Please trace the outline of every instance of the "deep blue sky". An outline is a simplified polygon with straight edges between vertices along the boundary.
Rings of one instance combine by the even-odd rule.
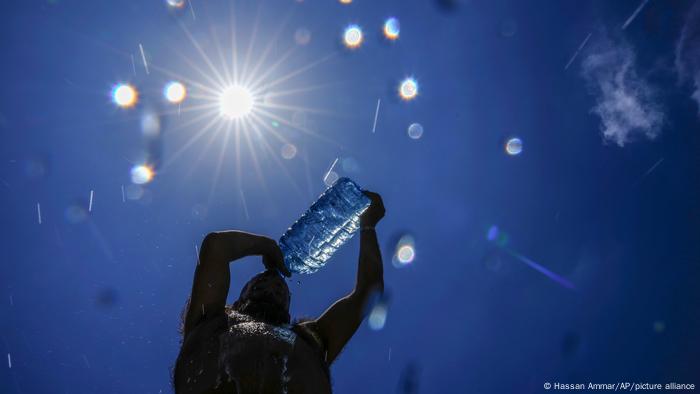
[[[403,369],[413,362],[420,393],[538,393],[545,381],[605,383],[623,381],[700,383],[700,298],[697,286],[700,270],[700,111],[692,96],[700,77],[697,31],[683,42],[683,27],[699,26],[700,2],[652,0],[625,29],[621,29],[640,1],[465,1],[450,10],[432,1],[355,1],[350,6],[329,0],[238,2],[192,0],[196,20],[188,9],[172,12],[163,1],[5,1],[0,18],[0,78],[0,208],[3,236],[0,245],[0,393],[169,393],[169,369],[177,355],[179,315],[190,290],[196,260],[195,247],[208,231],[236,228],[279,237],[325,187],[322,177],[336,156],[338,172],[383,195],[388,214],[378,228],[391,304],[385,329],[374,332],[364,323],[331,370],[336,393],[396,393]],[[186,35],[188,30],[221,71],[216,45],[229,51],[232,4],[241,59],[257,24],[252,62],[259,60],[267,43],[274,43],[256,75],[260,76],[289,49],[298,47],[268,78],[275,79],[332,54],[326,61],[283,82],[283,89],[314,88],[287,96],[287,102],[308,111],[272,110],[284,121],[274,130],[298,148],[292,161],[280,158],[281,141],[268,131],[245,130],[237,154],[235,140],[212,128],[175,156],[215,115],[191,109],[198,89],[192,86],[180,116],[159,95],[170,72],[203,84],[209,69]],[[293,315],[316,316],[354,286],[358,241],[353,238],[320,273],[291,279]],[[158,173],[139,199],[122,201],[121,186],[130,189],[130,168],[144,156],[139,116],[149,109],[162,115]],[[487,230],[494,225],[509,235],[506,246],[572,281],[577,290],[566,289],[487,241]],[[391,263],[396,239],[405,232],[415,237],[417,257],[412,265],[397,270]],[[133,83],[141,92],[140,104],[126,111],[110,102],[110,88],[119,81]],[[261,263],[252,258],[232,264],[231,302]],[[360,50],[346,51],[340,43],[341,31],[351,22],[363,26],[367,37]],[[395,96],[399,80],[413,75],[421,85],[418,99],[404,103]],[[379,33],[384,18],[398,16],[402,29],[399,41],[388,44]],[[502,145],[509,136],[519,136],[525,144],[521,156],[507,156]],[[417,121],[426,129],[420,140],[408,139],[406,128]],[[295,43],[294,33],[307,28],[312,38],[306,46]],[[141,43],[153,66],[147,76],[140,60]],[[563,68],[590,32],[589,41],[568,69]],[[304,116],[307,133],[285,123]],[[382,100],[376,132],[371,132],[377,98]],[[602,137],[603,122],[615,126],[612,140]],[[92,212],[86,213],[91,189],[94,193]],[[226,153],[216,177],[221,149]]]

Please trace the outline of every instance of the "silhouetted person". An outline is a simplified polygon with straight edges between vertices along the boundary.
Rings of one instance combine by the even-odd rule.
[[[289,314],[290,296],[289,288],[279,272],[291,276],[283,262],[283,255],[275,241],[262,236],[236,231],[217,232],[208,234],[203,241],[195,273],[191,296],[185,309],[182,346],[174,369],[175,393],[288,393],[331,394],[330,366],[359,327],[364,317],[366,303],[376,291],[383,292],[383,266],[375,229],[385,212],[381,197],[376,193],[364,192],[373,202],[360,218],[360,252],[356,284],[352,292],[329,307],[319,318],[291,323]],[[266,269],[245,284],[238,300],[231,305],[226,305],[230,282],[229,262],[251,255],[261,255]]]

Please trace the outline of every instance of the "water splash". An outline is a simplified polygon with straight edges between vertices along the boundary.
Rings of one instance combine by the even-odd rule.
[[[282,373],[281,377],[282,385],[282,392],[283,394],[287,394],[288,393],[287,386],[290,380],[290,378],[288,374],[288,357],[284,356],[282,360],[283,360]]]

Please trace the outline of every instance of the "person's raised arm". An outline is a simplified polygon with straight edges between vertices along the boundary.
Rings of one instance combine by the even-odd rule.
[[[274,240],[259,235],[238,231],[223,231],[207,234],[202,243],[194,277],[191,295],[184,322],[184,337],[207,315],[223,312],[230,285],[230,277],[229,262],[251,255],[263,255],[263,262],[268,269],[276,269],[288,277],[290,273],[284,265],[282,253]]]
[[[376,292],[383,293],[384,288],[382,259],[375,229],[376,224],[383,218],[385,211],[381,197],[375,193],[365,191],[366,195],[373,201],[370,206],[361,217],[361,225],[360,254],[355,288],[350,294],[336,302],[321,315],[316,321],[311,323],[313,327],[323,340],[326,352],[326,362],[330,365],[337,357],[345,345],[355,333],[364,318],[365,307],[371,296]]]

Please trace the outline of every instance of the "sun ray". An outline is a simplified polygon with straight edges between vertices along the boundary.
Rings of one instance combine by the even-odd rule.
[[[338,52],[333,52],[329,54],[316,61],[292,71],[281,77],[266,84],[260,87],[263,91],[271,88],[294,77],[319,65],[327,61],[336,56],[337,56]]]
[[[342,85],[345,83],[343,82],[333,82],[331,83],[321,84],[299,88],[283,90],[280,90],[265,94],[265,97],[270,99],[275,98],[283,97],[302,93],[306,93]]]
[[[177,125],[168,132],[171,133],[186,129],[191,126],[198,122],[202,121],[207,118],[211,116],[211,114],[207,112],[202,112],[202,113],[184,122]],[[209,122],[214,122],[218,121],[218,119],[213,119]]]
[[[216,109],[216,105],[210,103],[208,104],[200,104],[194,105],[176,106],[174,104],[171,108],[163,110],[164,111],[159,111],[159,114],[166,115],[173,115],[192,112],[200,112],[203,110],[208,110],[213,111]],[[188,97],[192,97],[191,95]],[[190,123],[189,121],[186,123]]]
[[[258,5],[255,19],[253,24],[253,28],[246,53],[243,66],[242,67],[240,84],[247,85],[248,73],[247,73],[252,53],[252,50],[255,44],[256,39],[259,26],[259,22],[262,6],[263,5]]]
[[[231,126],[232,126],[231,122],[228,122],[226,132],[224,132],[224,140],[221,147],[213,179],[208,198],[207,203],[210,204],[212,200],[216,190],[224,161],[226,154],[228,142],[230,135]]]
[[[195,92],[188,93],[188,97],[192,99],[206,101],[209,103],[204,104],[200,104],[203,106],[207,106],[213,108],[217,107],[216,101],[221,93],[220,91],[210,95],[206,94],[202,94]]]
[[[306,177],[307,183],[307,187],[309,195],[309,199],[311,200],[314,198],[313,187],[309,162],[309,158],[308,151],[306,148],[304,151],[304,159],[303,159],[305,166]]]
[[[278,109],[292,111],[302,111],[302,112],[335,117],[342,119],[349,119],[353,117],[352,115],[346,115],[335,111],[319,109],[308,107],[294,105],[276,104],[272,103],[268,104],[260,103],[258,105],[259,108],[272,109]]]
[[[263,90],[265,88],[261,84],[264,80],[282,64],[286,62],[292,54],[294,54],[298,48],[292,47],[279,57],[279,59],[265,70],[265,72],[260,76],[256,78],[251,80],[249,84],[253,89],[259,90]]]
[[[265,148],[282,171],[290,182],[298,194],[300,198],[303,198],[303,193],[299,185],[295,182],[293,178],[289,172],[287,166],[280,160],[279,155],[269,144],[259,129],[258,124],[260,124],[266,128],[272,128],[264,123],[258,122],[253,122],[253,127],[256,132],[260,137],[260,144]]]
[[[265,121],[259,116],[255,114],[252,114],[251,119],[251,124],[254,128],[257,134],[262,137],[261,128],[265,128],[265,131],[268,132],[280,142],[284,144],[285,143],[290,143],[290,141],[281,134],[265,123]]]
[[[229,86],[235,83],[231,79],[231,73],[228,68],[228,67],[218,36],[215,31],[212,24],[210,27],[210,34],[213,38],[215,48],[219,58],[219,61],[223,70],[224,76],[223,76],[226,83],[225,86]]]
[[[252,70],[251,69],[250,75],[253,76],[257,73],[260,67],[265,63],[270,52],[284,30],[286,28],[290,18],[291,18],[292,12],[287,12],[279,25],[277,30],[269,41]],[[252,79],[249,84],[252,86],[254,86]]]
[[[205,135],[214,124],[221,121],[215,118],[206,123],[208,124],[198,132],[192,137],[181,147],[170,156],[167,161],[165,161],[161,167],[164,169],[168,167],[183,153],[196,142],[204,135]]]
[[[271,119],[276,121],[283,125],[297,129],[322,141],[330,144],[334,146],[340,146],[340,144],[332,139],[324,135],[318,133],[312,130],[305,127],[301,127],[293,124],[285,119],[265,110],[258,108],[257,111],[263,114]]]
[[[209,139],[205,145],[200,151],[193,165],[189,166],[187,172],[183,178],[183,181],[190,178],[197,167],[197,164],[199,164],[212,145],[217,139],[222,128],[223,128],[224,122],[219,122],[219,123],[215,131],[211,133],[211,135]],[[183,182],[183,184],[187,184],[187,182]]]
[[[181,23],[179,24],[187,37],[192,44],[205,62],[209,67],[211,71],[219,82],[217,83],[221,86],[225,86],[226,81],[225,80],[218,71],[209,57],[203,49],[199,43],[192,35],[184,24]]]
[[[258,181],[261,183],[266,194],[268,193],[268,189],[266,181],[261,170],[256,151],[253,147],[252,142],[250,138],[250,133],[244,131],[244,135],[250,154],[251,154],[256,174],[258,177]],[[248,120],[243,118],[244,126],[247,126]]]
[[[232,0],[230,7],[230,23],[231,49],[232,66],[233,76],[233,83],[237,85],[239,81],[238,68],[237,49],[236,26],[237,24],[235,19],[234,4]]]
[[[260,116],[254,113],[250,115],[253,121],[253,122],[257,122],[265,126],[267,131],[277,138],[282,144],[289,143],[291,142],[283,135],[276,130],[265,123],[264,119]]]
[[[241,146],[240,137],[240,124],[237,122],[235,125],[234,134],[235,132],[235,146],[236,168],[236,175],[237,185],[239,189],[242,189],[242,180],[241,163],[240,144]]]
[[[340,83],[301,85],[297,83],[303,76],[338,55],[340,51],[334,51],[294,66],[299,50],[297,45],[277,47],[294,13],[294,9],[287,10],[275,24],[271,35],[262,34],[267,30],[261,22],[264,11],[260,5],[254,6],[255,17],[243,36],[236,20],[241,18],[235,12],[240,5],[230,1],[230,24],[221,31],[211,27],[199,27],[209,33],[207,41],[197,39],[199,31],[180,22],[179,27],[192,47],[185,53],[180,46],[170,46],[188,73],[189,77],[162,65],[148,65],[158,73],[183,84],[189,89],[183,106],[166,106],[159,114],[164,116],[187,113],[192,115],[173,118],[176,123],[170,132],[191,133],[179,138],[178,144],[163,162],[161,170],[166,170],[185,157],[189,160],[196,159],[187,167],[185,179],[191,177],[204,160],[214,160],[212,168],[208,167],[211,182],[206,200],[211,203],[225,178],[234,177],[239,191],[250,184],[249,180],[257,182],[264,197],[271,202],[266,171],[273,170],[290,181],[296,193],[304,198],[306,186],[294,179],[290,163],[282,159],[276,143],[290,144],[290,137],[284,131],[290,128],[309,136],[322,145],[341,147],[336,133],[321,133],[304,124],[292,124],[290,117],[293,113],[314,114],[322,118],[345,118],[343,114],[304,104],[299,98],[307,94],[335,86]],[[252,97],[249,111],[243,109],[227,119],[228,112],[221,112],[222,103],[226,104],[227,92],[238,87]],[[305,148],[307,180],[310,193],[311,189],[308,149]],[[235,171],[227,171],[231,164],[235,164]],[[208,12],[203,12],[203,18],[211,18]],[[242,104],[236,101],[231,108]],[[220,145],[216,155],[215,145]]]
[[[182,53],[177,49],[173,49],[174,53],[180,57],[184,62],[217,89],[221,89],[222,85],[213,78],[208,74],[200,67],[195,64],[189,57]],[[216,92],[216,90],[210,86],[204,88],[208,91]],[[202,84],[201,84],[203,86],[207,86]]]

